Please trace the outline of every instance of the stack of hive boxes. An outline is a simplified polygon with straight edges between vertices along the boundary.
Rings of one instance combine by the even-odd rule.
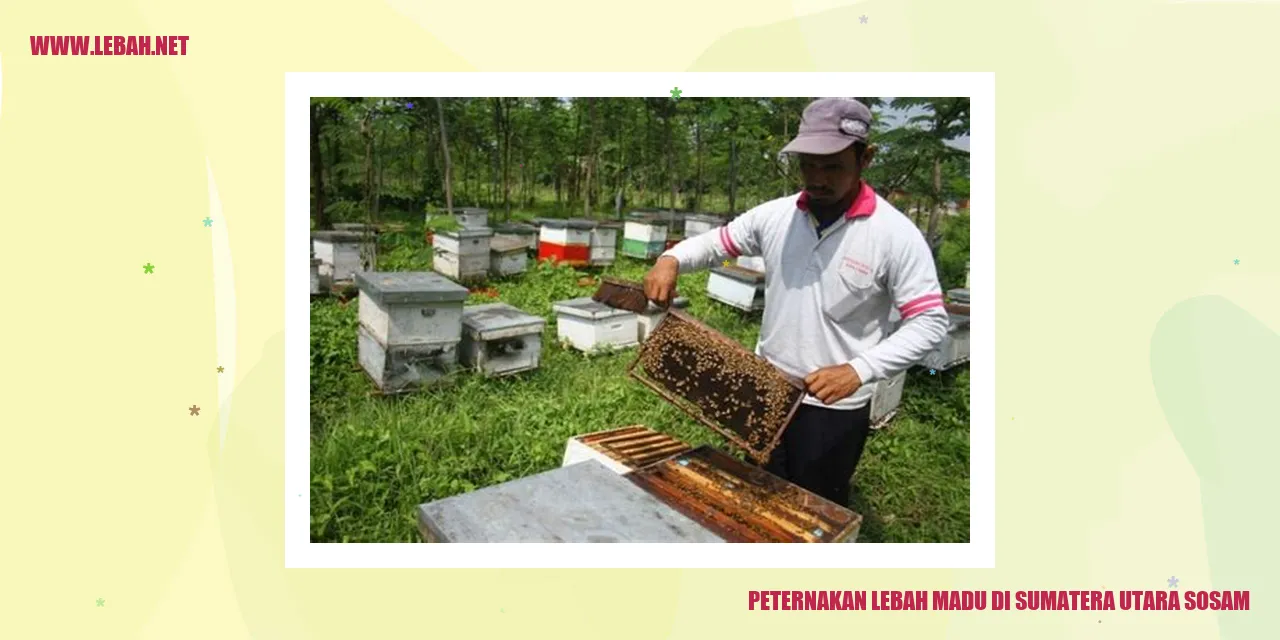
[[[468,293],[467,289],[435,273],[423,272],[359,272],[354,277],[359,290],[358,309],[358,358],[361,365],[383,393],[394,393],[404,391],[432,382],[453,371],[457,363],[459,343],[462,337],[463,304]]]

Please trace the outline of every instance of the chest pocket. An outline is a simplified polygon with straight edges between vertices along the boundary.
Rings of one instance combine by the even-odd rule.
[[[882,290],[873,260],[868,258],[858,259],[846,256],[835,260],[831,266],[823,272],[821,282],[823,311],[829,318],[837,323],[847,321],[855,311],[877,295]]]

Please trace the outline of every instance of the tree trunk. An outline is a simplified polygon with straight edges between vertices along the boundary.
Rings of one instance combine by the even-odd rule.
[[[367,222],[371,222],[373,214],[373,148],[372,119],[371,112],[367,111],[362,121],[360,130],[364,143],[365,151],[363,164],[364,200]]]
[[[588,154],[584,187],[583,212],[583,217],[588,219],[592,218],[591,211],[594,191],[593,180],[599,181],[596,175],[597,151],[596,147],[597,129],[596,115],[597,101],[587,97],[589,111],[588,124],[590,129],[588,147]]]
[[[322,156],[320,146],[320,124],[318,116],[319,105],[313,102],[310,111],[310,126],[311,160],[314,185],[315,225],[317,229],[328,229],[329,225],[325,212],[326,204]]]
[[[737,151],[736,140],[731,137],[730,142],[729,190],[728,196],[729,200],[729,214],[733,215],[737,212],[736,205],[736,171]]]
[[[677,182],[674,166],[674,136],[673,131],[674,125],[673,120],[675,116],[675,109],[671,108],[670,112],[666,120],[667,144],[667,167],[671,190],[671,211],[675,211],[677,204],[676,200]]]
[[[931,248],[936,256],[938,245],[938,228],[941,216],[942,210],[941,167],[941,161],[940,157],[935,157],[933,169],[933,209],[930,215],[926,237]]]
[[[446,199],[446,209],[449,215],[453,216],[452,203],[452,197],[451,174],[452,166],[445,123],[444,110],[442,100],[439,97],[435,98],[439,113],[440,138],[444,162],[444,187]]]
[[[701,127],[700,108],[698,113],[695,117],[695,138],[697,162],[694,202],[694,206],[695,212],[701,213],[701,200],[703,188],[703,152],[700,131]]]

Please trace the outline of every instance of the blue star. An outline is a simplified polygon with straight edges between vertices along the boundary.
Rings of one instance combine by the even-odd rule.
[[[414,103],[410,102],[406,103],[406,109],[411,109],[414,107]]]
[[[204,226],[207,227],[211,227],[212,223],[212,219],[208,217],[206,217],[203,221]]]
[[[936,375],[936,370],[931,368],[929,371],[930,375]]]
[[[1178,584],[1178,579],[1175,577],[1170,577],[1167,582],[1170,588],[1177,588]]]

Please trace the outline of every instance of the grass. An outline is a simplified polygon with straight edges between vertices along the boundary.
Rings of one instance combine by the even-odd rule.
[[[489,379],[470,373],[456,375],[439,386],[399,397],[374,397],[374,386],[356,362],[357,302],[342,304],[331,297],[311,303],[311,538],[317,542],[419,542],[415,510],[419,504],[559,467],[567,438],[577,434],[639,423],[697,445],[710,444],[734,453],[720,436],[690,419],[625,374],[635,350],[589,357],[558,345],[552,309],[553,302],[593,294],[595,287],[578,285],[585,271],[532,263],[529,273],[485,284],[496,289],[500,300],[547,319],[540,369],[510,378]],[[852,508],[865,516],[860,542],[966,542],[969,536],[968,371],[963,367],[936,375],[917,370],[909,374],[898,415],[887,429],[872,434],[856,474]],[[706,298],[707,272],[680,276],[679,292],[690,299],[689,312],[751,349],[758,335],[759,321]],[[420,223],[401,234],[385,234],[379,242],[379,270],[400,271],[431,269]],[[639,280],[649,265],[619,256],[619,262],[602,273]],[[493,301],[475,292],[467,304]]]

